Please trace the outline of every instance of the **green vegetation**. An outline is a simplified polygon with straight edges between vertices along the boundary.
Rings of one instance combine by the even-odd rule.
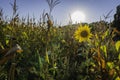
[[[29,18],[29,16],[27,20],[26,18],[20,19],[18,14],[17,12],[16,3],[14,3],[13,8],[13,16],[9,23],[5,18],[4,20],[2,9],[0,11],[0,62],[4,56],[2,55],[4,55],[2,50],[5,50],[9,48],[12,48],[12,45],[16,44],[20,45],[23,51],[24,52],[18,53],[16,51],[16,55],[15,57],[10,59],[3,64],[0,64],[0,80],[53,80],[120,80],[120,41],[113,41],[112,39],[115,35],[115,30],[111,29],[111,24],[104,21],[88,24],[90,26],[92,35],[91,40],[90,42],[80,42],[76,40],[75,41],[74,35],[75,31],[80,26],[78,25],[70,25],[62,27],[57,27],[53,26],[52,21],[48,18],[47,22],[45,22],[35,23],[34,18],[32,19]],[[50,16],[47,14],[43,14],[45,17],[45,15]]]

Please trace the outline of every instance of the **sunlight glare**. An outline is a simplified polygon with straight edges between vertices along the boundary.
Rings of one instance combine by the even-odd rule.
[[[85,14],[81,11],[76,11],[72,13],[71,16],[72,21],[74,24],[77,23],[85,22]]]

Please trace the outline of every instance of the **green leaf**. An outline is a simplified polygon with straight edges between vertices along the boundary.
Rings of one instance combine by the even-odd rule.
[[[49,62],[49,60],[48,51],[46,51],[45,60],[48,64]]]
[[[112,62],[107,62],[107,66],[111,69],[114,67],[114,63]]]
[[[106,38],[105,37],[108,35],[109,30],[106,30],[104,34],[102,36],[102,40]]]
[[[119,52],[118,58],[120,61],[120,54]]]
[[[4,48],[4,47],[0,41],[0,46],[3,50]]]
[[[118,77],[114,80],[120,80],[120,77]]]
[[[8,29],[12,31],[13,28],[11,26],[7,26]]]
[[[43,68],[42,58],[40,56],[38,50],[37,50],[38,62],[39,66],[39,70],[42,70]]]
[[[105,53],[105,57],[107,57],[107,52],[106,45],[104,45],[100,47],[103,52]]]
[[[10,40],[6,40],[6,45],[8,45],[9,41]]]
[[[119,51],[120,45],[120,41],[117,41],[115,44],[116,50]]]
[[[24,37],[28,39],[28,36],[26,32],[22,32],[22,34]]]

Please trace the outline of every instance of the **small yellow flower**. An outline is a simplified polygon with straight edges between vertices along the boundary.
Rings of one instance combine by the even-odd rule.
[[[92,35],[90,32],[90,30],[89,26],[86,25],[84,26],[79,25],[81,26],[75,31],[74,35],[76,40],[78,40],[80,42],[89,41]]]

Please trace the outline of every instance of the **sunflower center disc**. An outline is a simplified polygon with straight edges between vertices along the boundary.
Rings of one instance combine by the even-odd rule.
[[[88,36],[88,32],[86,31],[82,31],[80,35],[82,36],[80,37],[87,37]]]

